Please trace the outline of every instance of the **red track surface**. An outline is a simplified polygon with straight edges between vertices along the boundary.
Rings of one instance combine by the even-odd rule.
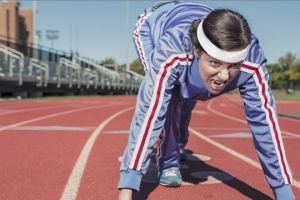
[[[0,199],[5,200],[90,200],[112,200],[117,199],[118,193],[117,187],[119,176],[120,160],[127,141],[127,135],[135,104],[135,95],[126,97],[87,98],[56,100],[35,100],[0,102]],[[133,199],[138,200],[150,199],[175,200],[179,199],[190,200],[200,199],[223,200],[235,200],[252,199],[263,200],[273,199],[272,193],[259,167],[257,158],[245,119],[243,110],[231,101],[241,103],[240,97],[233,95],[228,95],[206,102],[199,102],[194,110],[191,125],[191,133],[189,142],[187,146],[188,154],[188,160],[181,163],[181,171],[184,183],[181,188],[168,188],[158,185],[156,178],[157,174],[154,162],[154,157],[147,174],[143,179],[140,192],[134,194]],[[294,177],[293,189],[296,197],[300,198],[300,144],[299,120],[284,118],[280,117],[280,126],[282,131],[287,157],[293,171]],[[278,112],[300,112],[299,102],[291,101],[277,101]],[[241,159],[246,158],[248,162]]]

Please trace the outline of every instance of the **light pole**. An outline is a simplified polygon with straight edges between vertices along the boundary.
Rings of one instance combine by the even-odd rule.
[[[128,44],[128,39],[129,41],[128,34],[128,29],[129,31],[128,27],[129,21],[128,23],[129,8],[129,4],[128,0],[126,0],[126,34],[125,32],[126,40],[126,50],[125,48],[126,54],[126,69],[129,70],[130,68],[128,58],[128,51],[129,53]]]
[[[32,36],[33,36],[32,40],[33,48],[33,57],[37,59],[39,58],[39,52],[38,47],[39,45],[40,33],[38,33],[36,26],[37,22],[36,24],[37,12],[37,1],[35,0],[33,0],[33,21],[32,26],[33,24],[32,30],[33,28],[32,32]]]
[[[53,41],[58,39],[59,35],[59,31],[57,30],[46,30],[46,33],[47,39],[51,40],[51,49],[53,49]]]
[[[36,46],[38,46],[38,40],[36,28],[36,18],[37,8],[37,4],[36,0],[33,0],[33,32],[32,30],[33,34],[32,33],[33,37],[33,41],[32,43]]]

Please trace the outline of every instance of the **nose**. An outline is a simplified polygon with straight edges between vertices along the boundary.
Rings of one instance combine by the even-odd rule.
[[[219,78],[223,81],[227,81],[229,78],[229,70],[227,69],[222,69],[218,74]]]

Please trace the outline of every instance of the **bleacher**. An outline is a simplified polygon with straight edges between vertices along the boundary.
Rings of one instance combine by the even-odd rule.
[[[61,54],[57,52],[46,51],[42,49],[33,47],[17,50],[6,45],[0,43],[0,98],[11,97],[18,97],[22,98],[33,97],[58,96],[71,95],[113,95],[136,94],[142,81],[143,76],[130,70],[114,70],[106,67],[96,62],[78,55],[71,55]]]

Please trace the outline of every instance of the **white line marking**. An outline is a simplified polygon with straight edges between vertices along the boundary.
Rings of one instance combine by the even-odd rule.
[[[214,99],[212,99],[207,106],[208,110],[209,110],[214,113],[218,115],[222,116],[228,119],[228,118],[242,123],[248,124],[246,120],[242,120],[228,115],[224,114],[212,109],[211,106],[212,103]],[[295,137],[300,138],[300,135],[296,134],[281,130],[282,133],[287,135]]]
[[[235,151],[213,140],[203,135],[195,130],[191,128],[189,128],[189,132],[190,131],[194,134],[200,138],[213,145],[217,147],[242,160],[260,169],[262,169],[260,163],[257,162]],[[293,180],[292,186],[293,185],[299,189],[300,189],[300,182],[296,180]]]
[[[17,130],[21,131],[24,130],[41,131],[39,130],[48,131],[91,131],[96,129],[96,127],[78,127],[60,126],[19,126],[7,130],[13,130],[13,131]],[[4,127],[0,125],[0,128]]]
[[[219,148],[244,161],[260,169],[262,169],[260,163],[257,162],[235,151],[213,140],[203,135],[195,130],[191,128],[188,129],[197,136],[211,144]],[[212,109],[211,109],[210,105],[211,105],[214,99],[212,99],[208,105],[207,107],[210,111],[215,113],[216,114],[223,116],[227,118],[238,121],[243,123],[247,123],[246,121],[235,118],[216,111]],[[293,184],[296,188],[300,189],[300,182],[294,179],[293,178],[292,186]],[[292,134],[292,136],[296,136],[298,135]]]
[[[213,145],[239,158],[244,161],[260,169],[261,169],[261,165],[257,162],[235,151],[213,140],[207,137],[202,134],[191,128],[189,128],[190,131],[200,138]]]
[[[85,108],[77,109],[63,112],[57,113],[50,115],[45,116],[36,118],[29,120],[28,120],[14,124],[6,126],[0,128],[0,132],[1,131],[14,128],[15,127],[26,124],[41,120],[62,115],[76,112],[86,110],[97,108],[103,107],[106,106],[106,107],[109,105],[104,105],[100,106],[96,106]]]
[[[49,106],[33,108],[29,108],[18,110],[11,110],[5,111],[1,113],[0,114],[0,115],[4,115],[17,113],[29,111],[41,110],[60,107],[64,107],[67,105],[59,105],[57,106]]]
[[[70,176],[68,181],[61,198],[59,199],[62,200],[75,200],[76,198],[79,187],[84,169],[91,150],[95,141],[99,134],[105,126],[108,123],[116,117],[121,114],[129,110],[134,109],[134,107],[130,107],[130,108],[125,109],[113,115],[107,119],[102,123],[99,126],[92,134],[86,143],[83,149],[82,150],[80,155]]]

